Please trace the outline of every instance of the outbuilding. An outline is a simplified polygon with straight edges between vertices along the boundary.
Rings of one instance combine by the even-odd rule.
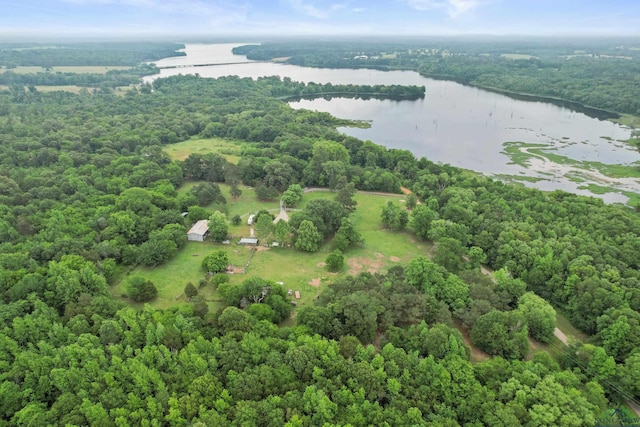
[[[196,241],[203,242],[209,233],[208,226],[208,220],[200,220],[195,223],[187,233],[187,237],[189,241]]]
[[[258,242],[258,239],[256,238],[241,238],[238,243],[238,244],[242,245],[251,246],[257,246]]]

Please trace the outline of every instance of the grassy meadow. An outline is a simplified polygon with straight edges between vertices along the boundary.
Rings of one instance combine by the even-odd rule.
[[[239,284],[248,277],[255,276],[283,283],[286,289],[301,291],[301,298],[298,302],[298,308],[312,303],[314,298],[330,283],[335,279],[365,271],[374,272],[383,271],[396,264],[405,264],[411,259],[421,255],[426,255],[430,248],[428,242],[417,242],[410,233],[390,231],[382,228],[380,218],[381,209],[389,200],[402,204],[405,197],[401,195],[379,195],[360,193],[355,196],[359,206],[351,216],[365,241],[364,246],[348,250],[345,254],[345,267],[340,273],[330,273],[323,264],[327,256],[333,249],[331,242],[325,242],[316,253],[309,253],[290,248],[270,248],[258,247],[246,272],[230,274],[231,284]],[[160,295],[149,304],[156,308],[166,308],[187,302],[183,294],[184,287],[189,281],[197,286],[200,280],[206,276],[201,266],[202,258],[216,250],[223,250],[228,254],[231,264],[243,268],[250,254],[250,249],[231,242],[230,246],[212,242],[188,242],[168,263],[154,268],[139,266],[127,272],[112,290],[113,296],[120,297],[126,293],[126,278],[135,275],[145,277],[156,284]],[[252,188],[242,187],[243,193],[237,200],[232,200],[229,194],[229,185],[219,185],[228,201],[226,207],[228,219],[237,214],[243,218],[241,225],[229,227],[229,233],[236,239],[251,235],[246,220],[249,214],[264,209],[275,213],[280,209],[277,201],[264,202],[258,201]],[[210,285],[205,285],[200,291],[213,310],[221,306],[217,295]],[[305,193],[299,207],[304,207],[310,200],[321,198],[334,198],[334,193],[327,191]],[[186,191],[198,183],[187,183],[178,191]]]
[[[185,159],[192,153],[204,154],[211,153],[222,154],[231,164],[237,164],[240,159],[240,142],[228,140],[220,138],[211,138],[201,139],[196,138],[165,146],[164,150],[172,159],[181,161]]]

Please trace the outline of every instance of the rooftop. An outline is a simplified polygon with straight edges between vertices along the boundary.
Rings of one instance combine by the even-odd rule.
[[[257,245],[258,241],[258,239],[256,238],[241,238],[238,243],[241,244]]]
[[[204,235],[208,230],[208,220],[199,220],[194,224],[188,232],[188,234],[197,234]]]

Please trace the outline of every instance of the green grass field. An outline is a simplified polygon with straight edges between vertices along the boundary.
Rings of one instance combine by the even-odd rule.
[[[352,217],[365,242],[363,246],[345,252],[345,268],[339,273],[330,273],[324,265],[325,258],[333,249],[330,242],[326,242],[316,253],[307,253],[291,248],[258,248],[245,274],[230,274],[231,284],[239,284],[248,277],[257,276],[278,282],[283,282],[286,289],[298,290],[302,293],[297,307],[303,307],[312,303],[314,298],[330,283],[338,278],[365,271],[373,272],[384,271],[395,264],[405,264],[411,259],[421,255],[426,255],[430,248],[428,242],[416,242],[409,232],[394,232],[381,228],[380,215],[382,208],[389,200],[401,203],[404,196],[356,194],[358,206]],[[249,257],[249,248],[236,245],[233,241],[229,246],[211,242],[189,242],[166,264],[155,268],[137,267],[124,275],[119,283],[111,289],[116,298],[126,294],[125,283],[127,278],[133,275],[143,276],[155,283],[159,291],[159,297],[149,304],[162,309],[187,302],[182,293],[187,282],[192,282],[196,287],[205,274],[200,265],[205,256],[215,250],[225,249],[233,265],[243,266]],[[261,209],[278,211],[278,201],[266,202],[256,201],[253,189],[243,187],[243,194],[237,201],[230,200],[228,186],[221,184],[221,189],[228,199],[227,208],[229,218],[238,213],[244,220],[239,226],[230,226],[230,234],[236,238],[249,236],[249,227],[245,222],[248,215]],[[220,306],[216,292],[208,285],[200,290],[212,309]],[[319,198],[334,198],[333,192],[314,192],[303,195],[302,207],[311,200]],[[179,191],[186,191],[197,183],[187,183]]]
[[[126,282],[128,277],[135,276],[141,276],[153,282],[159,291],[158,297],[149,304],[156,308],[165,309],[178,304],[183,304],[187,302],[183,294],[184,287],[189,281],[198,287],[200,279],[205,278],[205,271],[201,268],[202,259],[211,252],[222,249],[228,254],[230,261],[233,265],[244,265],[249,255],[249,249],[238,245],[225,245],[208,242],[189,242],[166,264],[155,267],[144,267],[140,266],[128,272],[116,286],[112,288],[112,295],[119,297],[126,293]],[[215,301],[217,297],[211,286],[206,286],[200,290],[200,294],[208,301],[211,309],[221,305]],[[230,275],[234,283],[242,280],[233,280],[235,275]]]
[[[168,153],[174,160],[184,160],[192,153],[206,154],[209,153],[215,153],[223,155],[230,163],[237,164],[240,159],[240,154],[241,142],[228,140],[219,138],[208,138],[206,139],[191,139],[178,143],[168,145],[164,147],[164,151]]]

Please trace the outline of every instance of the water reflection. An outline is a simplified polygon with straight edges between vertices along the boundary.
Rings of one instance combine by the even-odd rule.
[[[230,75],[254,78],[276,75],[306,82],[345,84],[391,84],[422,85],[426,86],[426,98],[413,101],[398,101],[370,99],[331,98],[304,99],[290,102],[292,107],[328,112],[337,117],[369,121],[371,125],[370,129],[352,128],[340,128],[343,133],[390,147],[410,150],[417,156],[488,174],[503,175],[523,175],[545,179],[534,183],[523,183],[545,190],[561,189],[581,194],[593,195],[568,178],[575,171],[552,162],[533,161],[526,167],[511,164],[511,159],[503,153],[503,142],[518,141],[543,145],[554,154],[582,161],[591,161],[609,164],[631,164],[640,161],[640,153],[618,142],[630,138],[631,130],[605,120],[608,114],[584,108],[580,112],[575,104],[557,105],[522,96],[511,97],[452,82],[425,78],[414,72],[402,71],[385,72],[365,69],[327,69],[307,68],[277,63],[248,61],[245,57],[232,55],[231,48],[238,44],[220,44],[215,45],[187,45],[185,57],[168,58],[157,62],[158,66],[186,66],[182,68],[162,69],[159,75],[147,77],[146,80],[178,74],[198,74],[204,77],[220,77]],[[640,192],[640,181],[632,180],[600,182],[596,174],[587,175],[586,181],[630,191]],[[608,202],[624,201],[627,197],[614,193],[598,195]],[[193,65],[231,62],[246,62],[239,64],[200,66]]]

